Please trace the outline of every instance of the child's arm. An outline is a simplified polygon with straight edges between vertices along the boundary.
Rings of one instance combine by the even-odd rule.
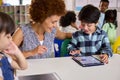
[[[112,55],[112,50],[110,44],[107,34],[104,32],[103,33],[104,37],[102,41],[101,52],[103,54],[107,54],[109,56],[107,57],[112,57],[113,53]]]
[[[62,40],[64,39],[71,38],[72,37],[72,33],[65,33],[58,29],[60,28],[56,27],[56,33],[55,37]]]
[[[0,64],[0,80],[3,80],[3,76],[1,66]]]
[[[107,32],[109,28],[109,24],[107,23],[103,25],[102,30],[103,30],[107,33],[109,32]]]
[[[3,79],[0,75],[0,80],[4,80]]]
[[[107,63],[108,63],[108,58],[111,57],[112,57],[112,50],[110,45],[109,40],[106,33],[104,31],[104,37],[102,41],[101,53],[100,57],[102,62]]]
[[[16,60],[14,60],[11,62],[11,66],[15,69],[26,69],[27,67],[27,62],[25,58],[21,52],[18,48],[13,42],[12,40],[11,43],[6,50],[4,50],[5,53],[14,55]]]
[[[72,52],[71,50],[69,54],[74,55],[72,56],[79,55],[80,55],[80,50],[72,50]]]
[[[71,38],[70,45],[69,43],[67,48],[69,52],[69,54],[73,55],[80,54],[80,50],[78,48],[77,43],[78,43],[76,34],[78,33],[73,33],[72,40]]]
[[[69,43],[67,48],[69,52],[76,50],[76,46],[75,48],[77,42],[76,39],[72,38],[70,42],[71,43]]]

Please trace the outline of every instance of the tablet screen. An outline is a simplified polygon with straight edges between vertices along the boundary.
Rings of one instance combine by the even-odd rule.
[[[81,57],[73,57],[73,60],[77,61],[79,63],[83,66],[89,66],[102,65],[103,63],[99,60],[92,56],[83,56]]]

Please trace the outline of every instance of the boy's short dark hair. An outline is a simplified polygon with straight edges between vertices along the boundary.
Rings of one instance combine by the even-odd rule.
[[[78,15],[79,20],[82,21],[89,23],[97,23],[99,19],[100,15],[100,12],[98,8],[93,6],[94,5],[88,5],[84,6],[81,10]]]
[[[60,26],[64,27],[68,26],[72,23],[75,23],[76,21],[76,15],[74,11],[67,11],[67,13],[63,16],[60,18]]]
[[[5,32],[6,34],[10,34],[8,33],[12,34],[15,30],[15,26],[14,22],[11,17],[7,14],[2,12],[0,12],[0,33]]]
[[[109,0],[102,0],[99,2],[105,2],[109,3]]]

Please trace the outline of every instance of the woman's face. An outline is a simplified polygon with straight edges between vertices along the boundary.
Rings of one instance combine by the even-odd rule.
[[[52,16],[51,16],[46,19],[45,20],[42,24],[43,28],[44,28],[45,32],[52,32],[52,29],[57,26],[57,22],[59,21],[60,17],[61,16],[54,15]]]
[[[11,35],[9,34],[5,34],[5,32],[1,32],[3,33],[0,33],[0,51],[7,49],[7,48],[10,44],[10,42],[12,39]]]

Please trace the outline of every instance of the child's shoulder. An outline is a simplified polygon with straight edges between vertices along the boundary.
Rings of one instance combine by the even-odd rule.
[[[103,30],[101,29],[99,34],[103,36],[106,36],[108,34]]]
[[[106,33],[103,29],[97,28],[96,32],[98,36],[99,35],[106,35]]]
[[[80,36],[82,33],[82,31],[77,31],[73,33],[73,36]]]
[[[99,31],[101,32],[101,35],[105,35],[107,33],[103,30]]]
[[[109,25],[108,21],[106,24],[105,22],[103,26],[106,25],[104,26],[109,26]]]
[[[1,55],[0,53],[0,61],[3,57],[5,59],[6,58],[10,64],[12,61],[12,57],[10,55],[2,53]]]

